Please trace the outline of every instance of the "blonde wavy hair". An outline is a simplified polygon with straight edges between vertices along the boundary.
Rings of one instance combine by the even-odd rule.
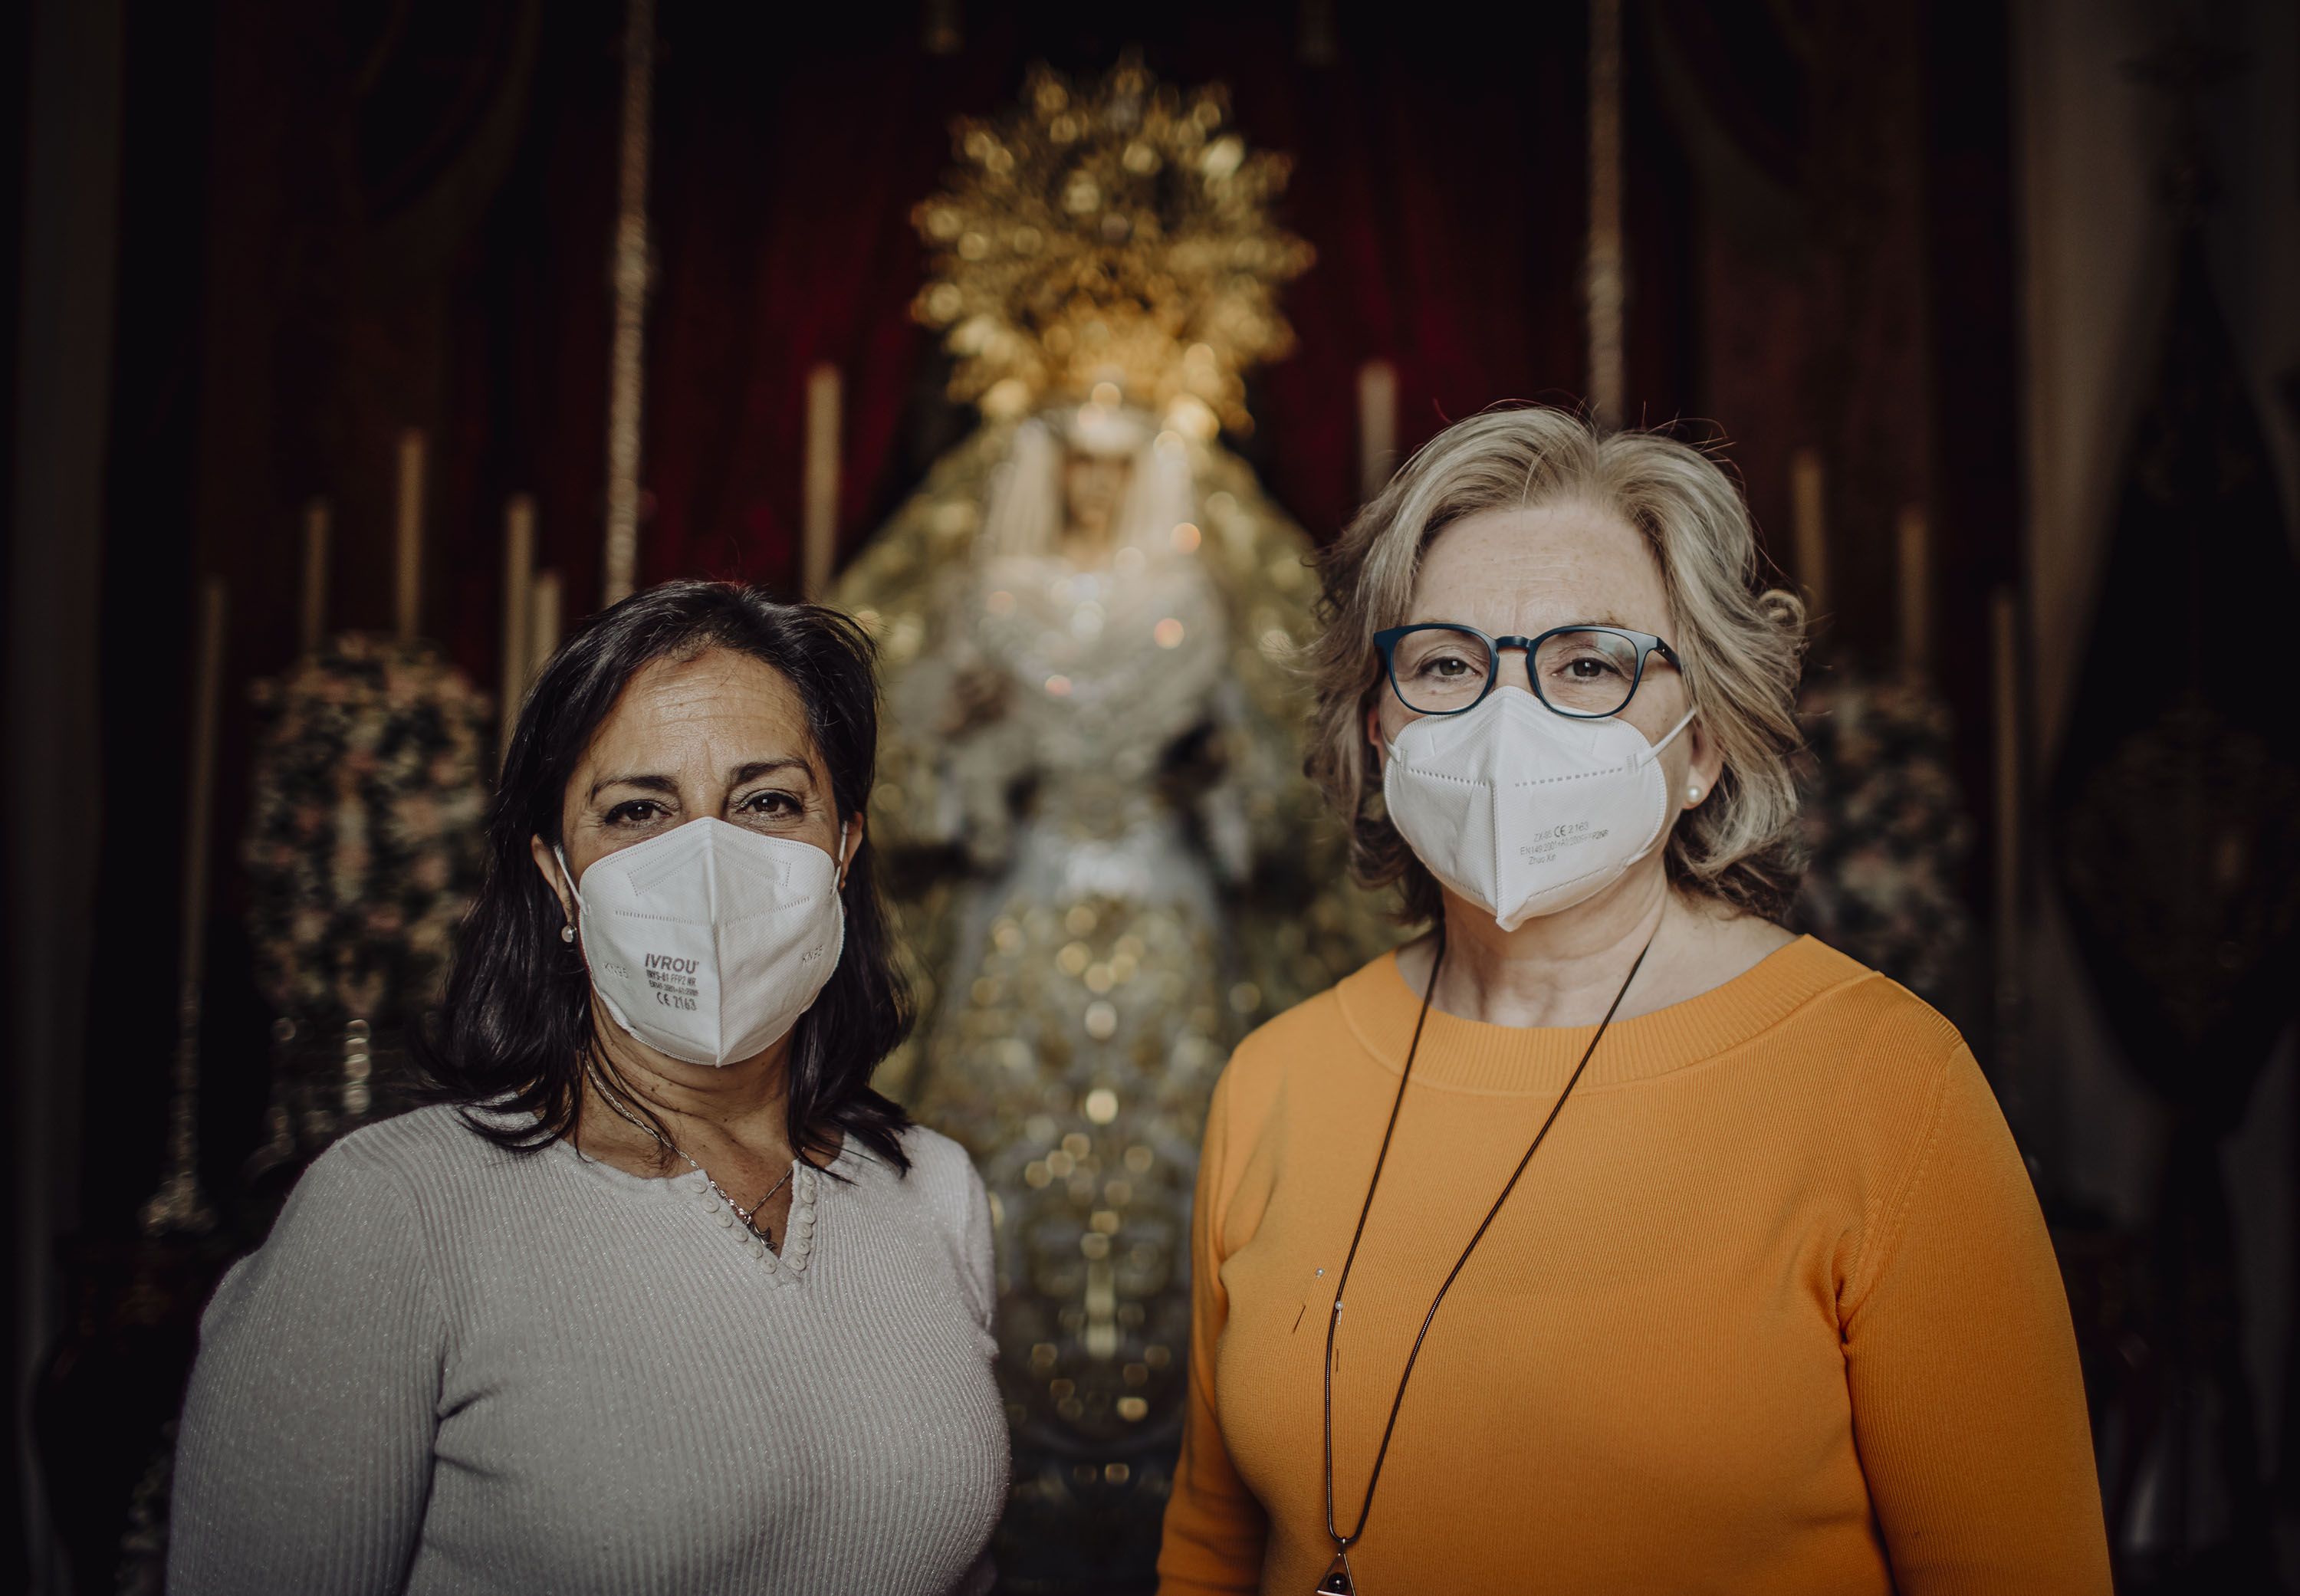
[[[1373,634],[1406,621],[1423,554],[1446,527],[1481,511],[1574,503],[1612,512],[1642,535],[1659,566],[1671,609],[1674,646],[1693,706],[1724,761],[1708,802],[1679,814],[1665,845],[1665,869],[1675,887],[1770,919],[1786,914],[1804,869],[1796,841],[1797,797],[1791,760],[1802,744],[1794,708],[1804,644],[1804,606],[1793,594],[1768,587],[1746,507],[1736,484],[1701,451],[1651,432],[1603,432],[1580,416],[1551,407],[1513,407],[1489,411],[1448,428],[1415,454],[1319,560],[1321,634],[1306,652],[1316,698],[1306,772],[1347,823],[1353,875],[1368,888],[1402,884],[1406,919],[1435,919],[1441,891],[1382,812],[1379,764],[1365,734],[1365,714],[1383,684]]]

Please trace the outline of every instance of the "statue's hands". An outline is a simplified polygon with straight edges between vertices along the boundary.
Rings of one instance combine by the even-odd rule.
[[[1198,810],[1207,847],[1218,875],[1229,885],[1243,885],[1252,874],[1254,859],[1253,829],[1246,814],[1244,796],[1234,785],[1225,782],[1208,789],[1200,799]]]

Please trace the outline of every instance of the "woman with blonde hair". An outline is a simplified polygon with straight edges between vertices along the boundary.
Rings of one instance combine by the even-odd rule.
[[[1160,1562],[1165,1592],[1739,1591],[1796,1592],[2108,1592],[2106,1548],[2070,1316],[2038,1204],[1989,1087],[1952,1026],[1895,983],[1778,924],[1797,884],[1790,769],[1804,615],[1794,597],[1766,590],[1743,501],[1709,458],[1661,436],[1601,431],[1554,409],[1510,409],[1451,427],[1403,469],[1325,558],[1312,772],[1346,821],[1360,880],[1396,885],[1429,934],[1265,1026],[1238,1047],[1212,1098],[1195,1216],[1192,1401]]]

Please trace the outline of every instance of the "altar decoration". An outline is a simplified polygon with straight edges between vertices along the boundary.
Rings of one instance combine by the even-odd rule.
[[[306,1159],[338,1135],[388,1109],[404,1081],[383,1068],[443,980],[454,935],[478,886],[491,769],[492,706],[431,643],[347,633],[304,656],[284,677],[254,684],[261,727],[249,827],[243,847],[258,985],[277,1012],[279,1049],[264,1161]]]
[[[1811,933],[1938,1005],[1955,995],[1973,930],[1961,877],[1971,844],[1971,827],[1953,761],[1948,707],[1914,676],[1874,677],[1831,673],[1817,677],[1802,694],[1799,709],[1806,745],[1799,760],[1803,840],[1811,862],[1795,909],[1796,928]]]

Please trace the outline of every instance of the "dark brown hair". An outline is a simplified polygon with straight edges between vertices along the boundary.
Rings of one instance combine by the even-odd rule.
[[[421,1048],[421,1062],[437,1097],[463,1105],[473,1130],[503,1146],[532,1151],[571,1135],[580,1111],[587,1060],[601,1060],[588,969],[579,949],[562,940],[562,904],[532,862],[530,836],[559,845],[565,788],[589,743],[634,677],[649,664],[724,647],[779,670],[796,688],[830,779],[834,809],[841,819],[864,812],[874,778],[878,702],[873,644],[854,620],[825,607],[779,603],[753,586],[692,580],[663,584],[627,598],[581,625],[546,664],[521,707],[488,822],[484,883],[463,928],[441,1006]],[[902,1109],[871,1088],[871,1075],[912,1025],[912,1001],[895,962],[888,919],[877,889],[867,833],[844,884],[845,948],[828,984],[793,1030],[788,1083],[788,1132],[794,1149],[823,1152],[841,1131],[898,1169],[908,1168],[898,1137],[910,1122]]]

